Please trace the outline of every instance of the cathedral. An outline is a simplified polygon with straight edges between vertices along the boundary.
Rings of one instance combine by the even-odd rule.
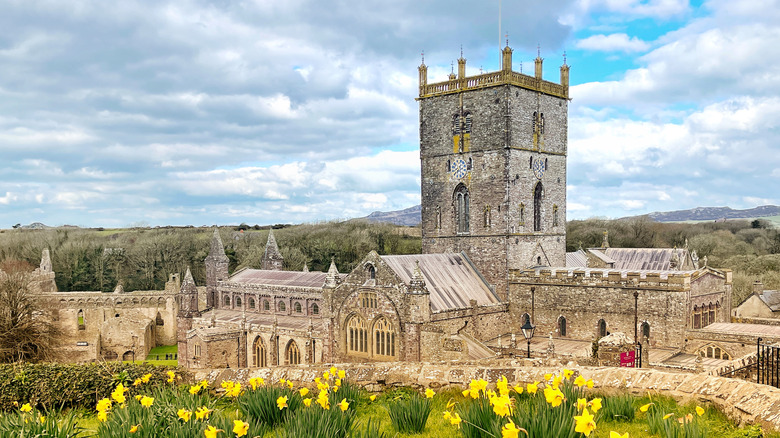
[[[495,357],[522,340],[520,326],[530,321],[544,337],[588,342],[618,330],[654,346],[683,349],[686,333],[698,324],[729,321],[732,273],[700,266],[688,249],[621,249],[596,248],[566,254],[566,185],[569,66],[561,65],[559,83],[542,79],[543,58],[536,57],[533,77],[512,70],[512,49],[507,46],[501,52],[501,70],[467,77],[465,58],[458,59],[458,71],[442,82],[428,83],[426,64],[419,65],[419,92],[422,225],[422,254],[395,256],[368,253],[352,272],[340,273],[335,259],[327,272],[285,271],[274,233],[270,232],[261,269],[243,269],[231,274],[219,231],[215,229],[206,263],[207,278],[205,307],[190,276],[185,276],[178,295],[176,321],[180,365],[190,368],[257,367],[341,362],[466,360]]]

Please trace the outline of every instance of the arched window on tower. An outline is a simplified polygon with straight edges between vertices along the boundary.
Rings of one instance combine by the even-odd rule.
[[[469,134],[471,133],[472,125],[472,116],[470,112],[466,112],[465,114],[464,127],[464,133]]]
[[[545,132],[545,121],[544,114],[542,113],[540,113],[539,118],[539,132],[540,134],[544,134]]]
[[[524,225],[525,221],[524,214],[525,207],[524,203],[520,203],[519,206],[519,225]]]
[[[459,183],[454,192],[455,215],[456,229],[458,233],[469,233],[469,192],[465,185]]]
[[[600,319],[597,324],[597,338],[601,338],[607,335],[607,325],[604,319]]]
[[[285,365],[299,365],[301,362],[301,357],[299,348],[294,340],[290,340],[288,344],[286,349],[285,360]]]
[[[460,115],[458,114],[454,114],[452,118],[452,132],[453,136],[460,135],[461,131],[461,124]]]
[[[489,205],[485,205],[487,206],[484,206],[484,225],[483,223],[484,228],[489,228],[492,226],[491,219],[491,208]]]
[[[567,321],[565,317],[561,315],[558,319],[558,327],[559,335],[564,338],[567,334]]]
[[[79,310],[77,314],[77,318],[78,330],[85,330],[85,323],[84,314],[83,310]]]
[[[541,231],[542,227],[542,196],[543,190],[542,183],[538,182],[534,189],[534,231]]]
[[[557,205],[553,205],[553,226],[556,227],[559,225],[558,214],[558,207]]]
[[[255,339],[253,348],[254,354],[253,365],[256,367],[267,367],[266,358],[266,351],[263,339],[259,336]]]
[[[319,307],[316,303],[312,305],[311,310],[313,315],[318,315],[319,313]]]
[[[643,337],[649,340],[650,336],[650,324],[646,321],[641,324],[641,332]]]

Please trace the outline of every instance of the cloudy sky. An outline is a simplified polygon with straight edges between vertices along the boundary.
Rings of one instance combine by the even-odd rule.
[[[202,1],[0,0],[0,228],[33,222],[94,226],[298,223],[363,216],[373,211],[407,208],[419,203],[417,69],[423,49],[431,81],[443,80],[462,49],[471,74],[498,69],[498,0],[473,1],[451,0],[338,1],[284,0]],[[568,220],[599,216],[615,217],[704,206],[750,207],[780,203],[780,26],[780,0],[502,0],[502,29],[528,73],[539,44],[545,61],[545,79],[556,81],[564,50],[572,67],[569,117]]]

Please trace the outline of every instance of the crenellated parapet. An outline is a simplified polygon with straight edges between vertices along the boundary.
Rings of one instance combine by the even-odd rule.
[[[512,49],[507,46],[502,52],[502,70],[473,76],[465,76],[466,60],[461,57],[458,61],[458,75],[451,74],[446,82],[427,83],[427,67],[423,62],[418,69],[419,77],[419,99],[503,85],[515,85],[530,90],[557,97],[569,99],[569,66],[564,63],[561,67],[561,80],[559,84],[542,79],[542,57],[535,58],[535,72],[534,76],[523,74],[512,70]]]
[[[657,288],[678,291],[690,291],[692,278],[696,271],[625,271],[605,269],[578,269],[552,268],[540,268],[532,270],[510,270],[510,283],[529,283],[568,286]]]

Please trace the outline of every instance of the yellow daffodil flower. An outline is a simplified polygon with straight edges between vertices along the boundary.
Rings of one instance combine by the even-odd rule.
[[[457,403],[452,400],[451,400],[447,403],[446,408],[448,410],[454,407],[456,404]]]
[[[592,379],[588,379],[590,380],[587,380],[586,385],[588,388],[592,388],[594,387],[594,383]]]
[[[669,413],[663,416],[663,420],[666,420],[674,415],[673,413]]]
[[[99,413],[98,411],[97,417],[99,421],[104,422],[107,420],[107,412],[105,411],[100,411]]]
[[[138,430],[140,426],[141,425],[134,425],[129,429],[129,433],[136,433]]]
[[[303,399],[303,403],[306,407],[310,407],[311,405],[312,399],[310,398],[305,398]]]
[[[462,422],[461,418],[458,413],[456,413],[450,417],[450,424],[458,426],[459,429],[460,427],[460,423]]]
[[[233,431],[236,435],[236,437],[241,437],[247,435],[249,424],[240,420],[234,420],[234,426]]]
[[[587,399],[583,398],[578,398],[577,401],[577,409],[578,411],[583,409],[583,408],[587,407],[587,403],[588,405]]]
[[[204,406],[203,406],[196,410],[195,415],[197,420],[201,420],[208,419],[211,410]]]
[[[574,384],[579,387],[585,386],[587,382],[582,375],[578,375],[578,377],[574,380]]]
[[[204,432],[205,437],[208,438],[216,438],[218,434],[218,432],[222,431],[221,429],[217,429],[213,426],[208,426],[208,427]]]
[[[622,435],[617,432],[613,431],[611,431],[610,434],[610,438],[629,438],[629,436],[628,432]]]
[[[346,370],[340,370],[339,369],[338,374],[339,379],[345,379],[346,374],[345,371]]]
[[[700,416],[702,416],[705,412],[705,410],[699,406],[696,406],[696,413]]]
[[[318,398],[316,402],[320,405],[323,409],[328,410],[330,409],[329,401],[327,397],[325,398]]]
[[[551,373],[546,373],[544,376],[544,380],[548,382],[552,379],[553,374]]]
[[[197,394],[200,390],[202,388],[198,385],[194,385],[189,388],[189,393],[193,395]]]
[[[330,368],[329,373],[329,374],[334,376],[337,375],[338,369],[334,366]]]
[[[292,381],[288,380],[287,382],[288,388],[292,390],[294,385]]]
[[[140,401],[143,396],[142,394],[137,394],[134,398],[138,401]]]
[[[134,386],[138,386],[142,384],[143,383],[141,379],[142,378],[138,378],[134,380],[133,385]]]
[[[330,373],[326,371],[326,372],[323,373],[323,379],[325,380],[329,380],[330,378]]]
[[[200,385],[202,389],[204,389],[208,388],[209,384],[208,380],[205,380],[205,379],[201,381],[199,385]],[[262,385],[262,377],[261,380],[260,378]]]
[[[281,410],[286,407],[288,407],[287,403],[288,399],[288,397],[286,396],[280,396],[277,400],[277,405],[279,409],[280,410]]]
[[[495,414],[501,417],[507,417],[511,412],[511,399],[507,396],[502,396],[500,397],[496,397],[491,401],[493,405],[493,410]]]
[[[425,394],[426,398],[430,398],[429,399],[434,397],[435,393],[432,389],[428,388],[427,390],[426,388]]]
[[[304,387],[299,390],[299,394],[303,397],[304,397],[309,393],[309,389]]]
[[[335,381],[335,385],[337,386],[341,386],[342,384],[342,382],[340,378],[337,378]]]
[[[550,387],[545,387],[544,390],[545,399],[553,408],[561,405],[565,398],[562,392],[558,389],[554,389]]]
[[[152,406],[154,401],[154,399],[153,397],[143,396],[140,401],[140,404],[145,407],[148,408]]]
[[[349,407],[349,403],[345,400],[347,399],[345,398],[339,403],[338,404],[339,406],[342,411],[346,411]]]
[[[650,403],[643,405],[639,408],[642,413],[647,412],[651,405],[653,405],[653,403]]]
[[[371,402],[375,401],[377,396],[375,395],[371,395],[369,398]]]
[[[186,423],[190,420],[193,412],[184,408],[180,408],[177,413],[178,417],[184,421]]]
[[[576,421],[575,432],[579,432],[584,434],[585,436],[589,436],[591,432],[596,429],[596,424],[594,420],[594,416],[590,414],[586,407],[583,411],[582,415],[573,417]]]
[[[98,402],[96,408],[99,411],[106,411],[110,409],[112,404],[111,400],[108,399],[108,398],[104,398],[99,401]]]
[[[169,383],[173,383],[176,377],[175,372],[171,371],[167,371],[168,378],[167,381]]]
[[[443,413],[443,417],[445,420],[449,420],[452,416],[450,411],[446,410]]]
[[[27,413],[31,411],[32,409],[30,403],[25,403],[20,409],[20,411]]]
[[[526,389],[529,394],[536,394],[537,390],[538,390],[538,386],[540,382],[537,381],[532,384],[527,384],[527,385]]]
[[[592,409],[594,413],[598,412],[602,407],[602,399],[600,398],[595,398],[588,404],[590,404]]]
[[[39,421],[41,424],[45,423],[46,419],[46,417],[42,415],[39,416]]]
[[[144,383],[148,383],[150,380],[152,376],[152,375],[150,372],[149,374],[145,374],[145,375],[141,377],[142,382]]]
[[[524,388],[522,386],[518,385],[511,388],[518,394],[522,394],[524,390]]]
[[[468,389],[462,391],[462,395],[465,397],[468,397],[470,392],[470,390]]]
[[[566,380],[570,380],[573,375],[574,372],[572,370],[564,369],[563,370],[563,375]]]
[[[514,423],[510,420],[508,424],[504,425],[502,429],[502,438],[518,438],[520,430]]]

